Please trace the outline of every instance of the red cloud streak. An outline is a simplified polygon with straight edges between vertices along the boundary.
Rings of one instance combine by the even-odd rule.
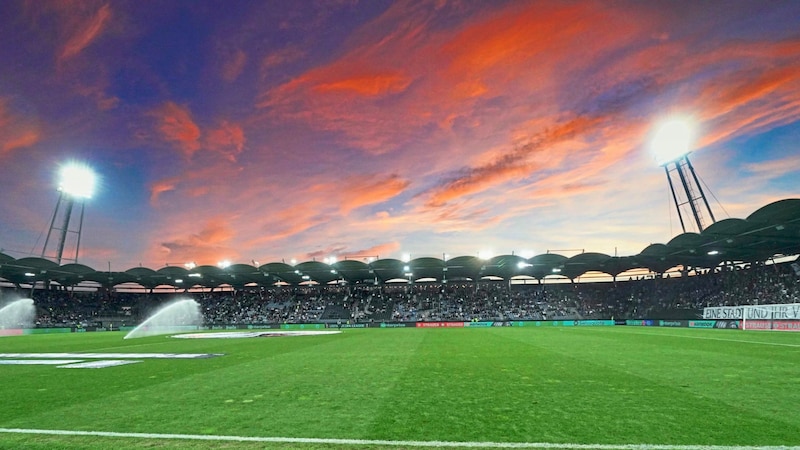
[[[59,63],[65,61],[77,55],[92,43],[102,32],[106,23],[110,20],[112,13],[110,4],[106,4],[101,7],[88,19],[78,22],[68,38],[58,56]]]
[[[6,100],[0,98],[0,157],[17,150],[32,146],[40,140],[40,133],[37,126],[25,122],[23,118],[14,115],[10,109]]]

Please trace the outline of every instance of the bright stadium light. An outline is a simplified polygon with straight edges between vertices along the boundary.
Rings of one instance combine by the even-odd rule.
[[[62,167],[60,171],[60,180],[58,190],[68,195],[78,199],[85,198],[91,198],[94,192],[96,180],[95,173],[87,166],[73,163]]]
[[[52,258],[58,265],[62,263],[65,247],[74,247],[74,258],[70,258],[74,263],[78,262],[85,208],[85,200],[91,198],[94,192],[97,177],[91,168],[85,164],[69,163],[60,167],[58,185],[59,196],[50,223],[50,227],[42,249],[41,258]],[[49,254],[51,238],[55,231],[58,237],[54,254]],[[73,217],[73,210],[78,206],[77,228],[71,226],[75,221]],[[61,222],[60,229],[55,223]]]
[[[663,122],[659,125],[651,143],[651,149],[658,165],[662,166],[671,162],[678,160],[687,154],[692,150],[691,144],[695,134],[695,127],[689,119],[683,118],[673,118]]]
[[[683,231],[687,233],[687,224],[685,218],[692,218],[697,231],[701,233],[708,224],[716,222],[715,218],[688,154],[692,151],[697,132],[696,122],[690,118],[674,116],[658,125],[650,143],[651,151],[658,165],[664,168],[669,185],[672,200],[675,205]]]

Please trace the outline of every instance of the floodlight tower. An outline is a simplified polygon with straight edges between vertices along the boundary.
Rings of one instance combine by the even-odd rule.
[[[715,219],[698,178],[688,156],[691,151],[690,145],[693,137],[693,127],[686,119],[673,119],[663,123],[658,129],[652,143],[652,147],[658,164],[664,168],[683,232],[687,231],[684,216],[688,205],[698,233],[703,231],[706,226],[714,223]],[[676,191],[675,177],[679,180],[682,191]],[[707,223],[706,214],[711,221]]]
[[[62,167],[60,174],[60,181],[58,186],[59,196],[51,221],[49,230],[42,251],[42,258],[48,257],[47,252],[52,233],[57,230],[59,238],[54,256],[50,256],[60,265],[62,261],[65,244],[69,233],[76,234],[74,258],[68,258],[77,264],[78,260],[85,206],[85,200],[91,198],[95,185],[95,174],[89,167],[82,165],[70,164]],[[80,215],[76,229],[70,229],[70,224],[74,207],[77,201],[80,206]],[[60,217],[61,228],[57,228],[56,223]]]

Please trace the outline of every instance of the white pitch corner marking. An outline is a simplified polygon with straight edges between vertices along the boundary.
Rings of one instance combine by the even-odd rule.
[[[520,442],[479,442],[433,441],[377,440],[355,439],[274,437],[177,434],[143,433],[32,429],[0,428],[0,433],[49,435],[68,436],[83,436],[148,439],[184,440],[249,442],[289,443],[310,444],[391,446],[398,447],[466,448],[520,448],[586,450],[800,450],[800,446],[769,446],[747,445],[740,446],[706,445],[637,444],[594,444],[572,443]]]

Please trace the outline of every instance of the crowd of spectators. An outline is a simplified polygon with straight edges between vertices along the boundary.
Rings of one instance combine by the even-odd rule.
[[[483,320],[508,321],[529,320],[618,319],[660,318],[665,319],[690,319],[700,317],[703,307],[752,304],[800,303],[800,276],[791,264],[777,264],[720,270],[680,276],[648,276],[611,282],[513,283],[506,281],[472,281],[384,284],[277,286],[193,293],[129,293],[101,290],[86,292],[72,290],[0,291],[0,306],[8,298],[33,298],[37,308],[36,327],[83,327],[112,322],[118,326],[135,325],[175,298],[192,298],[199,303],[206,325],[235,325],[279,323],[460,321]]]

